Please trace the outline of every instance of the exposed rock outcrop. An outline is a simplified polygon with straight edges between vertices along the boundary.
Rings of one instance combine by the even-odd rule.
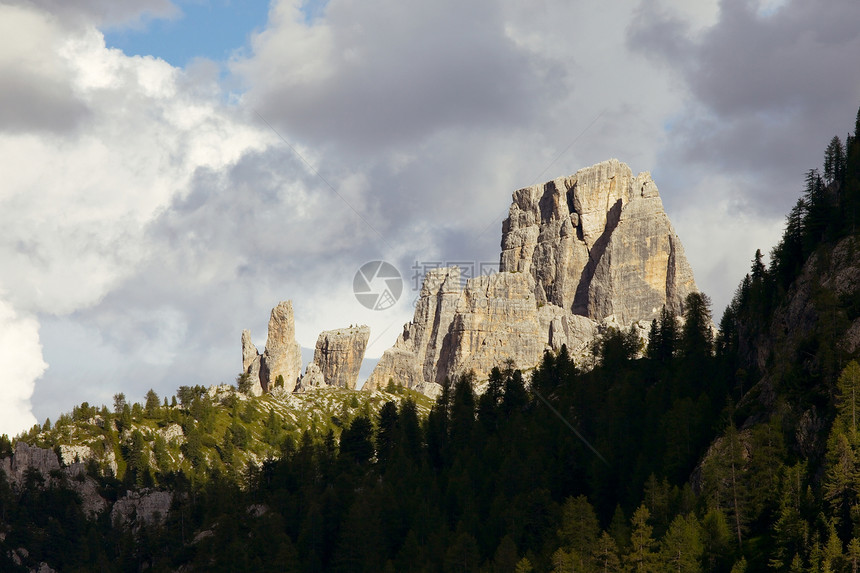
[[[241,339],[243,360],[243,373],[248,374],[251,389],[250,393],[256,396],[261,395],[263,390],[260,378],[261,355],[252,341],[250,330],[243,330]]]
[[[614,159],[580,170],[575,175],[515,191],[508,219],[504,220],[499,274],[472,278],[461,288],[458,268],[435,269],[426,274],[412,322],[407,324],[393,347],[384,353],[364,387],[369,390],[384,389],[390,380],[432,395],[438,394],[442,380],[474,371],[479,380],[487,376],[491,368],[510,360],[516,368],[526,369],[537,365],[545,349],[559,350],[565,344],[573,356],[584,353],[595,336],[610,326],[626,328],[633,324],[643,331],[664,305],[680,314],[685,296],[698,290],[679,239],[665,214],[656,186],[647,172],[634,176],[628,166]]]
[[[548,302],[599,322],[613,314],[621,325],[656,318],[664,304],[680,315],[685,295],[697,291],[693,275],[682,246],[664,210],[656,186],[647,172],[634,177],[628,166],[614,159],[578,171],[575,175],[515,191],[508,218],[503,224],[501,271],[529,272],[534,278],[538,302]]]
[[[54,450],[30,446],[26,443],[19,441],[16,445],[14,454],[10,457],[0,460],[0,468],[6,475],[10,483],[16,487],[22,487],[26,482],[28,470],[37,470],[46,484],[61,480],[79,495],[84,511],[92,516],[107,508],[107,502],[99,493],[98,484],[94,479],[86,474],[84,463],[77,461],[63,467]]]
[[[30,446],[24,442],[19,441],[16,446],[14,454],[10,457],[0,460],[0,467],[6,474],[10,482],[20,485],[24,480],[25,472],[31,468],[39,471],[46,480],[53,471],[61,468],[57,455],[53,450]]]
[[[419,389],[430,395],[435,395],[441,389],[436,382],[439,360],[443,341],[453,321],[455,312],[461,293],[459,267],[431,269],[426,273],[412,322],[405,325],[394,346],[383,354],[363,388],[367,390],[385,389],[390,379],[409,388]]]
[[[323,388],[327,387],[325,379],[318,365],[313,361],[307,365],[305,374],[302,377],[296,389],[297,392],[302,392],[312,390],[318,388]]]
[[[296,388],[301,370],[301,348],[295,338],[295,326],[292,301],[282,301],[272,310],[268,326],[268,335],[264,353],[261,356],[251,339],[250,331],[243,330],[242,338],[243,372],[249,375],[251,383],[251,394],[259,395],[273,387],[279,376],[283,377],[285,391],[292,392]]]
[[[508,361],[516,368],[527,369],[537,364],[546,348],[566,346],[577,351],[583,350],[598,332],[599,324],[587,318],[575,316],[561,308],[550,304],[537,305],[534,294],[535,284],[531,274],[503,272],[470,279],[462,290],[459,285],[459,268],[434,269],[426,276],[413,321],[407,325],[393,347],[384,353],[364,387],[368,390],[385,389],[389,379],[432,396],[437,395],[446,376],[450,379],[474,370],[478,379],[486,378],[492,368]]]
[[[127,491],[125,496],[116,501],[111,511],[111,522],[137,527],[144,525],[162,524],[167,518],[174,495],[168,491],[159,491],[145,489],[141,491]]]
[[[370,328],[365,326],[354,327],[325,331],[320,334],[316,343],[314,357],[297,389],[304,390],[324,386],[332,386],[350,389],[355,388],[366,348],[370,337]]]

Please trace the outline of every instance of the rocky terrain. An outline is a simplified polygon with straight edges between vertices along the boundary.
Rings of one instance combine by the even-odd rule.
[[[613,159],[582,169],[573,175],[515,191],[508,218],[503,222],[499,274],[472,278],[462,286],[458,267],[435,269],[426,273],[414,315],[390,350],[385,352],[363,387],[369,391],[385,388],[390,380],[433,397],[440,391],[442,381],[473,371],[479,381],[486,378],[492,367],[504,362],[525,370],[535,367],[546,349],[559,350],[563,345],[582,362],[587,362],[589,343],[608,328],[626,329],[633,325],[643,334],[664,307],[680,315],[685,297],[697,288],[682,246],[662,206],[657,187],[647,172],[634,176],[628,165]],[[370,332],[367,326],[321,332],[313,359],[300,380],[301,352],[296,340],[292,301],[285,301],[272,310],[265,351],[260,355],[247,330],[242,333],[243,372],[249,376],[254,395],[269,391],[282,379],[285,392],[304,391],[330,386],[354,389]]]
[[[657,318],[664,306],[680,315],[684,298],[697,288],[681,244],[663,208],[656,185],[647,172],[634,176],[628,166],[614,159],[580,170],[574,175],[515,191],[508,218],[503,223],[499,274],[471,279],[461,288],[458,268],[435,269],[426,275],[413,320],[405,328],[393,347],[385,352],[365,385],[367,389],[384,388],[390,379],[433,396],[438,393],[442,380],[474,371],[478,379],[486,378],[492,367],[510,359],[515,368],[528,369],[537,364],[546,348],[558,350],[564,344],[572,354],[581,356],[595,335],[609,327],[626,328],[635,324],[643,333],[652,319]]]
[[[301,370],[301,348],[295,338],[295,325],[292,301],[283,301],[272,310],[268,326],[268,335],[265,350],[261,355],[251,341],[250,331],[243,331],[242,336],[243,372],[250,374],[252,387],[257,395],[270,389],[282,378],[284,388],[291,392],[296,388]]]
[[[358,379],[359,373],[370,335],[370,329],[366,326],[352,326],[348,328],[325,331],[320,334],[317,341],[313,360],[308,366],[305,374],[301,379],[298,390],[305,390],[328,386],[351,389],[355,389]]]

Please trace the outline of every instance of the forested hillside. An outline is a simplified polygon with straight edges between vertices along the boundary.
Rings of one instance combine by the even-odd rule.
[[[664,310],[644,345],[635,332],[607,331],[594,347],[598,366],[582,372],[566,352],[547,353],[536,371],[525,374],[502,363],[492,371],[484,393],[477,397],[470,375],[450,382],[432,407],[393,384],[359,404],[360,392],[310,391],[307,405],[282,406],[297,397],[249,397],[232,390],[180,389],[175,405],[157,398],[132,407],[118,399],[113,411],[81,406],[52,426],[48,423],[17,439],[46,447],[85,443],[95,454],[87,470],[107,499],[117,499],[126,488],[162,488],[173,493],[171,510],[161,519],[128,527],[112,521],[107,513],[88,519],[78,498],[59,474],[46,482],[33,475],[14,488],[0,475],[0,570],[23,571],[42,561],[66,571],[133,571],[485,571],[489,572],[574,571],[857,572],[860,562],[860,276],[860,112],[852,136],[834,139],[826,149],[823,170],[811,169],[767,265],[759,251],[714,332],[708,296],[694,292],[686,298],[683,318]],[[161,430],[179,426],[183,437],[172,444]],[[4,458],[12,453],[8,438],[1,444]]]

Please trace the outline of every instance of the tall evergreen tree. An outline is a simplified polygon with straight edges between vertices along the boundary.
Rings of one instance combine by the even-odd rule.
[[[650,514],[647,508],[643,504],[634,513],[631,523],[631,548],[625,559],[628,569],[637,573],[649,573],[657,571],[657,555],[655,551],[656,543],[652,536],[653,529],[648,522]]]
[[[685,303],[684,323],[681,336],[681,348],[685,357],[701,360],[711,356],[713,349],[713,337],[711,328],[712,322],[710,308],[710,299],[704,293],[694,292],[687,295]]]
[[[825,152],[824,167],[824,178],[826,183],[840,182],[843,180],[845,172],[845,149],[841,141],[838,136],[834,136],[831,140]]]
[[[858,417],[860,417],[860,365],[855,360],[851,360],[842,371],[838,379],[837,388],[836,405],[843,423],[848,430],[853,443],[858,446]]]

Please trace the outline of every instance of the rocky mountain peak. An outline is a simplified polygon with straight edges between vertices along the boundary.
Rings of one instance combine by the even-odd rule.
[[[697,290],[692,272],[680,242],[663,208],[657,187],[647,172],[634,176],[626,164],[613,159],[580,170],[572,176],[560,178],[514,192],[509,214],[502,227],[500,271],[528,272],[535,278],[535,294],[539,302],[557,305],[575,314],[601,321],[612,315],[622,324],[655,318],[665,304],[679,313],[686,294]]]
[[[412,321],[404,329],[394,346],[384,353],[364,387],[371,389],[384,388],[390,379],[432,395],[439,391],[442,380],[474,371],[479,380],[486,377],[491,368],[507,360],[523,370],[537,365],[545,349],[558,350],[564,343],[572,353],[583,351],[594,337],[607,328],[635,325],[641,330],[666,306],[680,314],[686,294],[698,290],[681,244],[663,208],[658,190],[649,173],[634,175],[627,165],[613,158],[564,177],[514,191],[508,218],[503,222],[499,274],[472,278],[461,289],[459,268],[434,269],[426,275]]]
[[[259,395],[273,387],[279,376],[283,377],[285,391],[291,392],[296,388],[301,370],[301,348],[295,337],[295,325],[292,301],[281,301],[271,312],[268,328],[268,335],[264,353],[261,355],[252,341],[250,331],[244,330],[241,337],[242,349],[243,372],[250,377],[252,394]]]

